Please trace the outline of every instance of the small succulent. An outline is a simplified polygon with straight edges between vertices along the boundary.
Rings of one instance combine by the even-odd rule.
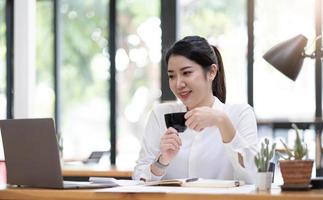
[[[57,143],[58,143],[58,147],[60,155],[60,157],[63,157],[63,139],[62,134],[58,132],[56,135]]]
[[[308,154],[308,150],[307,146],[300,138],[299,134],[299,130],[296,124],[292,124],[292,128],[294,128],[296,133],[296,138],[294,144],[294,148],[292,149],[288,148],[288,146],[281,140],[282,143],[285,149],[287,156],[288,157],[281,155],[282,158],[286,160],[301,160],[306,159]]]
[[[270,149],[269,143],[269,139],[265,137],[264,142],[261,143],[261,148],[260,150],[255,157],[254,160],[258,170],[258,172],[267,172],[269,168],[269,163],[273,156],[275,151],[276,143],[273,143]]]

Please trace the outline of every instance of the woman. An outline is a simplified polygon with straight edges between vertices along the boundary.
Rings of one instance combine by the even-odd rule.
[[[236,179],[243,180],[249,183],[253,183],[253,174],[257,171],[253,161],[257,145],[257,131],[256,120],[252,108],[248,105],[233,105],[225,104],[226,94],[224,69],[221,56],[217,48],[208,44],[204,38],[197,36],[188,36],[177,42],[168,50],[165,58],[168,68],[169,83],[171,91],[182,103],[174,103],[160,104],[154,108],[148,120],[138,161],[132,178],[150,181],[154,180],[178,178],[190,178],[195,177],[213,179]],[[164,120],[164,113],[186,112],[185,116],[187,129],[183,133],[179,133],[172,127],[167,129]]]

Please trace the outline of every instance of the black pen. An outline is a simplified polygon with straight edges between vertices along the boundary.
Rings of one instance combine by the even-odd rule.
[[[185,182],[193,182],[198,180],[198,178],[188,178],[190,179],[186,179]]]
[[[240,181],[239,180],[235,180],[234,183],[235,186],[238,187],[240,186]]]
[[[268,172],[272,172],[273,176],[272,174],[272,184],[274,181],[275,167],[275,163],[274,162],[270,162],[269,165]]]

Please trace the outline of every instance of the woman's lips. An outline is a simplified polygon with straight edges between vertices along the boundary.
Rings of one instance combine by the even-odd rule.
[[[178,93],[180,98],[184,100],[186,100],[189,96],[191,93],[191,91],[184,91],[186,92],[182,92]]]

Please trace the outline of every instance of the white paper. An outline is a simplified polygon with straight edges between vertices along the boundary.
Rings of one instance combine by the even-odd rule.
[[[245,183],[244,181],[232,180],[228,180],[210,179],[198,179],[198,180],[190,182],[186,182],[184,181],[182,186],[185,187],[200,187],[207,188],[205,187],[214,188],[225,188],[236,187],[245,185]]]
[[[115,182],[118,180],[114,178],[104,177],[90,177],[89,180],[90,182],[97,183],[106,183]]]
[[[157,186],[148,186],[138,185],[136,186],[126,186],[122,187],[108,188],[96,190],[98,192],[102,192],[123,193],[174,193],[195,194],[247,194],[256,190],[254,185],[246,185],[237,187],[227,188],[213,188],[191,187],[179,187]]]
[[[128,186],[139,185],[143,185],[144,183],[143,181],[129,180],[124,180],[120,179],[120,180],[114,178],[104,177],[90,177],[89,180],[90,182],[95,183],[110,184],[114,183],[119,185],[120,186]]]

